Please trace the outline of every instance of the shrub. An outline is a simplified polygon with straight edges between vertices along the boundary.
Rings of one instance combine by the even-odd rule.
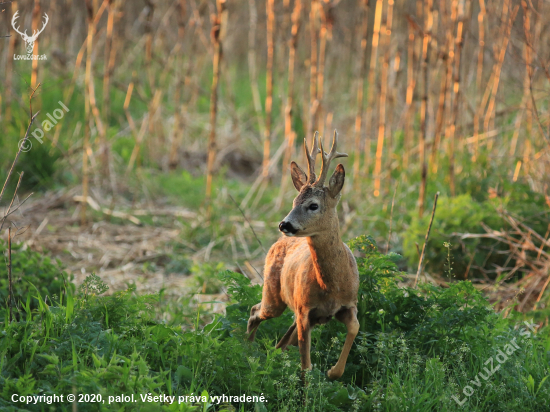
[[[486,227],[496,230],[510,230],[510,224],[500,216],[499,210],[504,209],[532,228],[542,236],[545,235],[550,217],[550,212],[545,204],[544,196],[527,190],[520,192],[517,188],[506,195],[483,201],[477,201],[467,194],[449,198],[443,196],[439,198],[437,209],[425,254],[425,270],[439,276],[450,276],[447,260],[447,243],[451,244],[449,250],[453,264],[452,271],[459,279],[480,277],[484,274],[493,278],[497,275],[495,268],[508,266],[515,264],[509,262],[508,246],[488,238],[474,238],[460,239],[459,234],[484,234]],[[412,267],[418,264],[418,256],[415,243],[422,247],[431,216],[427,214],[421,219],[414,213],[410,213],[411,223],[404,235],[404,253]]]

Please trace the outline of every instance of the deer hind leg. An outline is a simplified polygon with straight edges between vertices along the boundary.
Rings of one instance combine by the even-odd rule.
[[[328,377],[333,380],[341,377],[344,371],[349,352],[356,336],[359,330],[359,323],[357,319],[357,310],[355,306],[351,308],[343,309],[336,313],[335,317],[339,321],[345,324],[347,329],[347,336],[340,356],[336,364],[327,373]]]
[[[298,323],[294,322],[276,346],[276,348],[280,348],[284,351],[286,350],[288,345],[292,345],[297,346],[297,332],[296,328],[297,324]]]

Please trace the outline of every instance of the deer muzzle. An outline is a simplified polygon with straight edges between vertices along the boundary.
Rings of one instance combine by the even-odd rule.
[[[292,223],[283,220],[279,225],[279,230],[283,233],[288,236],[292,236],[296,234],[299,230],[293,226]]]

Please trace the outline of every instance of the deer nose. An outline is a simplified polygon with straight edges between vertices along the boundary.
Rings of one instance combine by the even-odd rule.
[[[287,233],[295,234],[298,230],[292,226],[293,225],[289,222],[283,221],[279,224],[279,230],[284,233],[286,234]]]

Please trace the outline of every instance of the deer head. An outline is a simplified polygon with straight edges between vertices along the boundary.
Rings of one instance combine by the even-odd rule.
[[[17,33],[19,33],[26,44],[26,50],[28,54],[33,53],[34,43],[38,36],[45,28],[49,20],[48,14],[44,13],[45,20],[41,29],[34,31],[32,36],[29,37],[26,33],[26,29],[24,32],[19,31],[19,27],[16,27],[16,21],[18,17],[18,12],[17,10],[12,19],[12,26]]]
[[[318,133],[315,133],[311,152],[308,151],[307,140],[304,138],[304,147],[307,159],[309,176],[294,162],[291,163],[291,175],[294,186],[300,192],[293,202],[293,208],[279,225],[279,230],[287,236],[295,236],[302,237],[313,236],[327,230],[332,230],[334,225],[326,224],[328,220],[337,218],[336,209],[345,178],[345,171],[342,164],[339,163],[329,181],[328,187],[324,185],[332,159],[349,156],[346,154],[337,152],[338,135],[335,129],[331,151],[327,154],[323,149],[322,141],[319,140]],[[315,169],[315,160],[318,153],[322,154],[322,164],[320,176],[316,180]]]

